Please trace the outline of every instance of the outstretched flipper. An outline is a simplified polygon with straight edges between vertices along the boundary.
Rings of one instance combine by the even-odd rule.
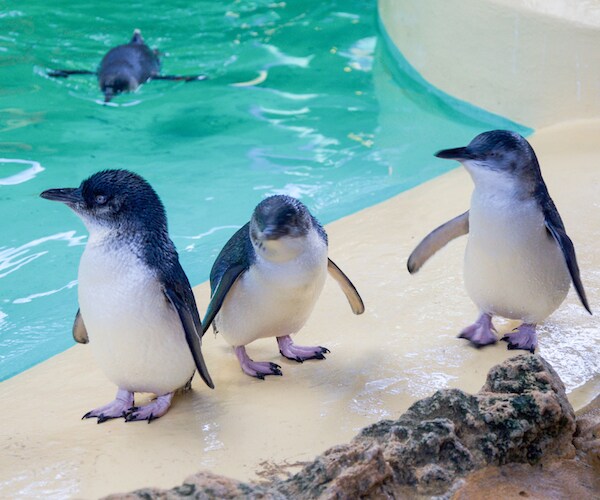
[[[166,297],[178,314],[185,333],[185,337],[196,365],[196,367],[201,377],[210,388],[214,388],[214,384],[211,378],[203,358],[201,347],[202,326],[193,294],[186,276],[178,261],[173,264],[176,266],[176,278],[168,281],[162,280],[163,291]]]
[[[72,75],[97,75],[96,71],[82,70],[52,70],[47,73],[47,76],[55,78],[66,78]]]
[[[72,334],[75,341],[82,344],[86,344],[89,343],[88,333],[79,309],[78,310],[74,322],[72,330]]]
[[[332,260],[328,258],[328,263],[327,267],[329,273],[338,284],[344,293],[349,303],[354,314],[358,315],[362,314],[365,310],[364,304],[361,297],[353,284],[350,280]]]
[[[541,204],[547,230],[559,246],[562,252],[576,292],[582,304],[587,311],[592,314],[581,279],[573,243],[567,234],[561,218],[549,194]]]
[[[445,223],[434,230],[421,241],[413,251],[409,257],[407,267],[410,274],[416,273],[430,257],[452,240],[458,237],[465,235],[469,232],[469,211],[466,212]]]
[[[187,82],[192,81],[200,81],[208,79],[208,75],[155,75],[150,78],[153,80],[162,80],[179,81],[183,81]]]

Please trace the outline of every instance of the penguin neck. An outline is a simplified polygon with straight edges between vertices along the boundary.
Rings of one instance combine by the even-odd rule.
[[[161,240],[155,231],[147,230],[142,226],[138,227],[133,225],[114,225],[104,224],[84,219],[84,222],[89,232],[88,245],[95,246],[129,246],[135,248],[147,245],[158,246]]]
[[[504,204],[512,201],[523,200],[531,197],[532,193],[528,182],[514,175],[501,171],[493,170],[482,167],[476,167],[465,165],[474,183],[473,199],[485,199],[491,202],[495,200]]]
[[[309,231],[306,235],[297,237],[284,236],[275,240],[262,240],[258,246],[252,242],[258,260],[260,260],[275,264],[281,264],[300,259],[309,254],[314,253],[319,246],[320,240],[315,231]]]

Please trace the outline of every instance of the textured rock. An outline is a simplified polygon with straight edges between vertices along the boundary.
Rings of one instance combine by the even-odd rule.
[[[600,480],[600,395],[585,408],[580,413],[577,420],[577,429],[575,434],[574,443],[580,457],[596,470],[596,473]]]
[[[462,488],[464,483],[461,478],[478,469],[521,463],[528,467],[558,459],[568,459],[576,456],[573,441],[576,428],[575,414],[566,397],[564,387],[555,371],[539,356],[524,354],[515,357],[493,368],[488,375],[486,383],[477,395],[469,395],[457,389],[437,391],[433,396],[416,402],[398,420],[384,420],[365,428],[348,444],[332,447],[287,480],[276,480],[266,485],[243,483],[207,473],[201,473],[187,479],[182,486],[169,490],[139,490],[121,498],[251,498],[262,499],[297,498],[406,498],[436,495],[447,495]],[[590,424],[586,429],[580,428],[581,439],[587,443],[585,436],[599,429]]]
[[[142,499],[171,500],[185,498],[191,498],[200,500],[217,499],[227,500],[231,499],[246,498],[252,500],[272,500],[285,498],[283,496],[257,485],[245,483],[207,472],[200,472],[187,478],[182,485],[169,490],[163,490],[152,488],[144,488],[130,493],[109,495],[105,500],[138,500]]]

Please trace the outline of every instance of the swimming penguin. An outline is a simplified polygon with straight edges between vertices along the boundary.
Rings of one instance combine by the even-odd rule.
[[[119,387],[115,401],[84,414],[84,418],[97,417],[99,424],[111,418],[125,417],[125,421],[152,420],[165,414],[170,406],[174,391],[180,388],[187,388],[196,369],[209,388],[214,388],[201,352],[202,327],[190,284],[180,264],[175,246],[168,236],[165,210],[158,196],[151,186],[137,174],[124,170],[104,170],[93,175],[76,188],[50,189],[40,194],[42,198],[63,202],[81,218],[89,231],[89,238],[80,262],[78,280],[79,309],[73,327],[73,336],[78,343],[89,343],[97,362],[110,380]],[[146,406],[134,407],[134,392],[150,392],[158,398]]]
[[[483,133],[474,138],[468,146],[439,151],[436,157],[460,161],[471,175],[474,185],[470,210],[442,225],[428,235],[409,256],[408,269],[411,274],[417,272],[427,259],[454,238],[469,233],[464,262],[464,278],[467,291],[481,313],[474,324],[463,329],[459,336],[479,347],[497,342],[492,321],[494,315],[524,321],[514,332],[501,338],[508,342],[508,348],[534,351],[537,345],[536,326],[558,308],[565,298],[571,281],[586,311],[591,312],[581,280],[574,247],[544,182],[535,152],[527,141],[517,133],[501,130],[496,130]]]
[[[97,72],[82,70],[57,70],[48,72],[48,76],[64,78],[76,74],[93,74],[97,75],[100,88],[105,97],[105,102],[109,102],[117,94],[136,90],[142,84],[152,79],[157,80],[178,80],[189,81],[207,79],[205,75],[182,76],[168,75],[159,75],[160,67],[160,62],[156,51],[151,50],[142,38],[140,30],[136,29],[131,40],[128,44],[120,45],[109,50],[103,58]]]
[[[244,373],[263,380],[266,375],[282,375],[281,367],[274,363],[253,361],[246,352],[245,346],[258,338],[276,337],[280,352],[286,358],[300,362],[311,359],[324,359],[329,350],[320,346],[296,346],[290,337],[306,323],[323,288],[327,272],[336,280],[345,294],[354,314],[364,313],[364,304],[356,289],[348,278],[327,256],[328,239],[325,230],[300,201],[286,195],[276,195],[264,199],[255,209],[251,219],[231,237],[217,257],[210,274],[211,298],[203,323],[204,332],[212,322],[215,332],[221,333],[226,341],[233,347]]]

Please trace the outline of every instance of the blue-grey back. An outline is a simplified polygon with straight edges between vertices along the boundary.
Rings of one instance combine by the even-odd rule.
[[[246,271],[256,259],[256,255],[250,239],[249,228],[250,223],[246,223],[233,235],[225,245],[217,257],[211,271],[210,275],[211,295],[214,294],[216,288],[226,271],[234,265],[242,265]]]

